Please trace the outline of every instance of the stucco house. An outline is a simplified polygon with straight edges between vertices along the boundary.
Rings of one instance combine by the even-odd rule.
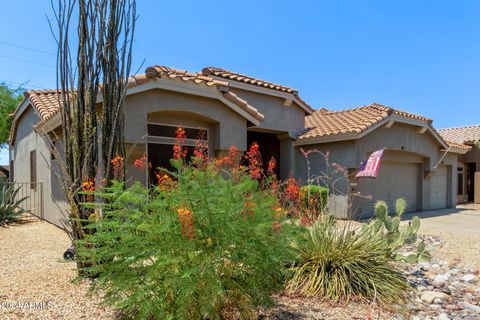
[[[470,126],[440,129],[439,132],[444,138],[457,143],[467,145],[471,147],[470,151],[458,157],[457,176],[457,202],[460,203],[471,202],[480,203],[480,149],[475,146],[475,142],[480,142],[480,125],[472,125]]]
[[[172,152],[176,127],[181,126],[187,130],[187,146],[193,147],[200,130],[206,130],[209,156],[221,156],[234,144],[242,152],[254,141],[258,142],[263,159],[274,157],[278,163],[278,176],[284,180],[290,173],[303,181],[309,180],[302,150],[317,149],[330,152],[331,160],[345,166],[352,175],[370,153],[381,148],[387,149],[379,177],[375,180],[361,180],[347,179],[336,191],[332,191],[332,210],[342,216],[371,216],[373,202],[380,199],[391,201],[398,197],[407,197],[410,211],[456,206],[457,156],[469,152],[470,146],[446,142],[432,126],[432,120],[377,104],[341,111],[315,110],[300,98],[298,90],[220,68],[208,67],[199,72],[189,72],[163,66],[152,66],[143,73],[130,78],[125,105],[125,138],[127,150],[127,178],[148,183],[148,174],[133,167],[133,161],[146,154],[153,167],[167,166]],[[11,169],[17,182],[42,182],[42,188],[31,192],[42,192],[44,219],[60,226],[66,204],[55,172],[58,171],[57,160],[50,152],[45,139],[46,134],[61,140],[61,122],[57,90],[33,90],[25,93],[25,98],[14,114],[10,143]],[[310,174],[320,174],[325,162],[312,155]],[[358,193],[371,195],[371,199],[351,197]]]

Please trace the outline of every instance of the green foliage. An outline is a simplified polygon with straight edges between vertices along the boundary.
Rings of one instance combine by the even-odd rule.
[[[0,183],[0,226],[12,223],[17,222],[23,213],[28,212],[19,206],[28,198],[26,197],[16,200],[20,188],[15,188],[15,186],[7,183]]]
[[[152,192],[137,184],[127,189],[120,183],[116,183],[98,195],[109,199],[108,204],[103,205],[103,217],[89,226],[96,229],[96,233],[77,243],[79,258],[86,265],[92,265],[83,270],[89,275],[98,276],[95,289],[101,289],[106,303],[120,309],[127,318],[144,319],[220,319],[225,310],[237,310],[243,319],[255,318],[254,307],[271,303],[271,293],[280,290],[289,273],[285,266],[294,262],[295,253],[291,245],[297,233],[304,229],[287,221],[272,191],[260,189],[257,181],[250,178],[245,172],[230,170],[220,170],[210,163],[206,167],[184,166],[174,161],[178,170],[173,179],[163,183]],[[90,221],[97,220],[95,213]]]
[[[414,244],[417,240],[417,233],[420,227],[420,220],[417,216],[413,217],[411,222],[402,226],[400,225],[401,217],[405,212],[408,206],[406,200],[402,198],[396,200],[395,205],[395,216],[391,216],[388,214],[389,210],[387,203],[383,201],[377,201],[374,207],[375,211],[375,218],[368,224],[363,225],[362,232],[371,235],[376,234],[380,234],[384,236],[392,250],[392,254],[396,255],[396,260],[404,260],[410,263],[415,263],[419,260],[429,260],[430,254],[425,248],[419,245],[417,253],[406,257],[402,255],[397,255],[397,250],[407,244]]]
[[[313,209],[321,213],[326,207],[328,202],[328,188],[323,187],[316,185],[307,185],[300,188],[300,195],[302,203],[304,204],[306,208]]]
[[[404,299],[409,287],[402,275],[395,269],[391,258],[392,248],[385,237],[379,233],[369,233],[360,232],[352,226],[347,224],[339,224],[334,221],[333,217],[329,217],[325,222],[319,221],[306,233],[304,241],[297,244],[297,248],[300,258],[293,268],[294,275],[288,283],[288,290],[310,296],[318,295],[335,301],[342,300],[348,301],[353,296],[362,297],[369,300],[377,300],[382,303],[398,302]]]
[[[0,148],[4,147],[8,144],[12,121],[11,115],[15,110],[18,105],[22,99],[22,94],[23,88],[20,87],[15,89],[12,89],[4,83],[0,83]]]

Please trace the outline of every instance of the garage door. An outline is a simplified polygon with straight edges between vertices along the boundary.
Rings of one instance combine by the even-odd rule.
[[[447,189],[448,191],[447,182],[447,166],[439,166],[434,174],[431,179],[431,191],[432,189],[431,198],[431,209],[439,209],[447,207]]]
[[[420,170],[420,165],[416,163],[389,161],[384,160],[381,164],[378,176],[376,179],[359,178],[358,183],[358,191],[363,195],[372,195],[372,200],[364,199],[359,201],[361,204],[358,211],[362,217],[368,217],[373,215],[373,207],[377,200],[381,200],[386,201],[390,209],[394,211],[394,204],[396,199],[401,198],[406,198],[408,205],[407,212],[417,211],[417,206],[419,190],[418,186]]]

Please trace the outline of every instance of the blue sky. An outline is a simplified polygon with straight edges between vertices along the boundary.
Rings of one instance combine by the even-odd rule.
[[[303,99],[316,108],[344,109],[376,102],[433,118],[434,126],[438,128],[480,123],[480,1],[409,0],[395,1],[284,1],[280,0],[260,1],[167,1],[139,0],[136,43],[134,51],[135,69],[146,59],[143,67],[158,64],[196,71],[206,66],[217,66],[297,88]],[[0,38],[0,81],[7,81],[13,85],[28,81],[27,88],[55,88],[55,44],[45,16],[52,16],[50,0],[25,1],[1,1]],[[0,163],[5,163],[6,152],[1,152]],[[17,48],[11,45],[28,47],[42,52]]]

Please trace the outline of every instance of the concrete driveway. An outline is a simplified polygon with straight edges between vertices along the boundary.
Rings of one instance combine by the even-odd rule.
[[[424,233],[428,234],[431,233],[446,232],[461,235],[473,235],[480,236],[480,205],[469,204],[467,205],[458,205],[457,208],[449,209],[435,210],[405,214],[401,220],[409,220],[414,216],[419,216],[421,219],[420,233]]]

